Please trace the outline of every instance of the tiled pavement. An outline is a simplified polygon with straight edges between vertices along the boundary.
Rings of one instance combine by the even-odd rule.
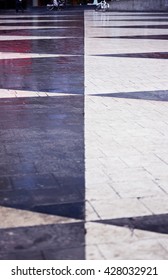
[[[0,14],[0,23],[0,157],[0,259],[168,259],[168,154],[167,150],[168,138],[168,91],[168,65],[167,61],[168,53],[168,14],[160,13],[119,13],[111,12],[103,13],[90,10],[84,11],[75,9],[49,13]]]

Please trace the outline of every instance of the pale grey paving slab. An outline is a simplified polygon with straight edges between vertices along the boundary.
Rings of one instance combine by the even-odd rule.
[[[111,199],[109,202],[108,198],[104,200],[98,200],[90,201],[91,206],[92,206],[101,218],[102,219],[118,218],[125,217],[133,217],[137,216],[142,215],[142,216],[151,214],[151,211],[137,199],[135,198],[125,198]],[[89,219],[89,216],[87,216],[87,219]]]
[[[103,224],[92,222],[87,222],[85,226],[86,228],[86,241],[87,245],[91,245],[108,244],[113,243],[130,242],[138,240],[138,239],[129,228],[119,227]]]
[[[165,193],[154,181],[147,179],[143,180],[130,181],[120,182],[116,182],[112,183],[112,186],[114,190],[118,193],[121,198],[129,198],[134,197],[134,198],[158,196],[165,196]]]
[[[140,23],[138,19],[146,18],[146,23],[153,25],[152,23],[148,23],[148,19],[154,19],[156,15],[150,17],[147,12],[139,17],[130,13],[129,18],[134,20],[135,25],[123,20],[128,19],[128,14],[123,14],[111,12],[102,14],[87,10],[85,14],[85,132],[86,194],[87,203],[92,211],[86,213],[86,221],[93,221],[95,212],[103,224],[103,219],[109,219],[139,217],[145,220],[154,217],[153,215],[167,213],[168,198],[167,193],[167,168],[168,158],[166,153],[168,132],[167,122],[168,112],[167,92],[168,86],[166,73],[168,68],[166,59],[156,59],[155,54],[167,52],[168,40],[163,41],[149,36],[166,35],[168,30],[158,29],[144,29],[139,27]],[[86,251],[87,258],[93,259],[94,253],[98,257],[97,252],[98,248],[102,256],[98,258],[112,259],[168,259],[167,251],[162,243],[167,238],[166,234],[155,232],[119,227],[104,224],[98,226],[94,223],[87,223],[86,241],[89,245]],[[130,28],[131,24],[138,28]],[[118,21],[122,19],[122,23]],[[129,28],[121,28],[124,26]]]
[[[108,244],[98,245],[98,247],[101,252],[107,260],[111,259],[120,260],[124,259],[129,260],[167,260],[168,256],[168,253],[158,241],[152,239],[150,240],[145,240],[137,241],[129,243],[120,243],[118,244],[114,243]]]
[[[89,260],[105,260],[105,258],[101,251],[99,249],[97,245],[86,245],[85,251],[86,253],[86,259]]]
[[[168,213],[168,196],[166,193],[164,197],[162,196],[157,196],[149,198],[145,197],[140,199],[141,203],[142,203],[154,214],[164,214]]]

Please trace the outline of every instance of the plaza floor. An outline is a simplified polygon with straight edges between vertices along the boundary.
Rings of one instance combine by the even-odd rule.
[[[168,62],[168,13],[95,12],[91,9],[66,9],[62,11],[49,12],[41,10],[15,14],[16,12],[0,13],[0,186],[0,259],[75,259],[86,260],[149,259],[168,259],[168,93]]]

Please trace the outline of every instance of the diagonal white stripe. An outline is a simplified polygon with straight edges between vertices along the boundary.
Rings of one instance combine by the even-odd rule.
[[[30,53],[20,53],[4,52],[0,52],[0,60],[5,59],[18,59],[31,58],[35,58],[52,57],[66,57],[79,56],[81,55],[75,55],[59,54],[46,54]]]
[[[0,30],[23,30],[32,29],[32,30],[36,29],[34,30],[39,29],[63,29],[61,28],[65,29],[76,28],[78,27],[64,26],[16,26],[18,25],[14,26],[5,26],[1,25],[0,28]]]
[[[1,36],[0,39],[0,41],[6,41],[21,40],[38,40],[49,39],[47,40],[54,39],[73,39],[77,37],[74,36],[59,36],[61,37],[55,36],[51,36],[53,37],[47,36],[49,37],[45,36]],[[79,36],[78,38],[80,38]]]
[[[52,19],[48,20],[44,19],[46,20],[42,19],[32,19],[30,20],[0,20],[0,23],[20,23],[18,24],[23,23],[31,23],[29,22],[33,23],[48,22],[52,22],[50,23],[57,22],[78,22],[80,21],[73,19],[75,20],[71,19],[72,20],[66,19],[68,20],[64,19],[65,20],[57,19]]]
[[[35,19],[43,17],[41,18],[52,18],[50,17],[54,18],[53,17],[57,18],[62,17],[60,18],[65,17],[75,17],[77,16],[72,14],[70,15],[63,14],[65,15],[54,14],[56,15],[52,14],[53,15],[49,14],[50,15],[42,14],[44,15],[36,14],[33,15],[31,14],[27,15],[0,15],[0,19],[6,19],[7,17],[10,18],[17,18],[15,19],[22,18],[30,18],[34,19],[35,17]]]
[[[0,229],[5,228],[10,228],[23,227],[32,226],[43,225],[59,223],[68,223],[79,222],[80,220],[64,217],[52,215],[44,214],[28,211],[17,209],[5,207],[0,207]]]
[[[0,99],[3,98],[11,98],[28,97],[52,97],[69,96],[75,96],[78,94],[68,93],[51,92],[33,91],[20,90],[10,89],[5,89],[1,88],[0,91]]]

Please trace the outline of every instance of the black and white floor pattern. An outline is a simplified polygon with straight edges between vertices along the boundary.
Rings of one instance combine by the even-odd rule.
[[[49,13],[32,14],[28,12],[24,15],[11,13],[0,16],[0,133],[0,246],[0,259],[168,259],[168,225],[167,221],[168,205],[168,159],[167,146],[168,140],[167,103],[168,97],[167,66],[167,39],[168,33],[166,29],[167,14],[129,13],[100,13],[90,10],[83,11],[75,9]]]

